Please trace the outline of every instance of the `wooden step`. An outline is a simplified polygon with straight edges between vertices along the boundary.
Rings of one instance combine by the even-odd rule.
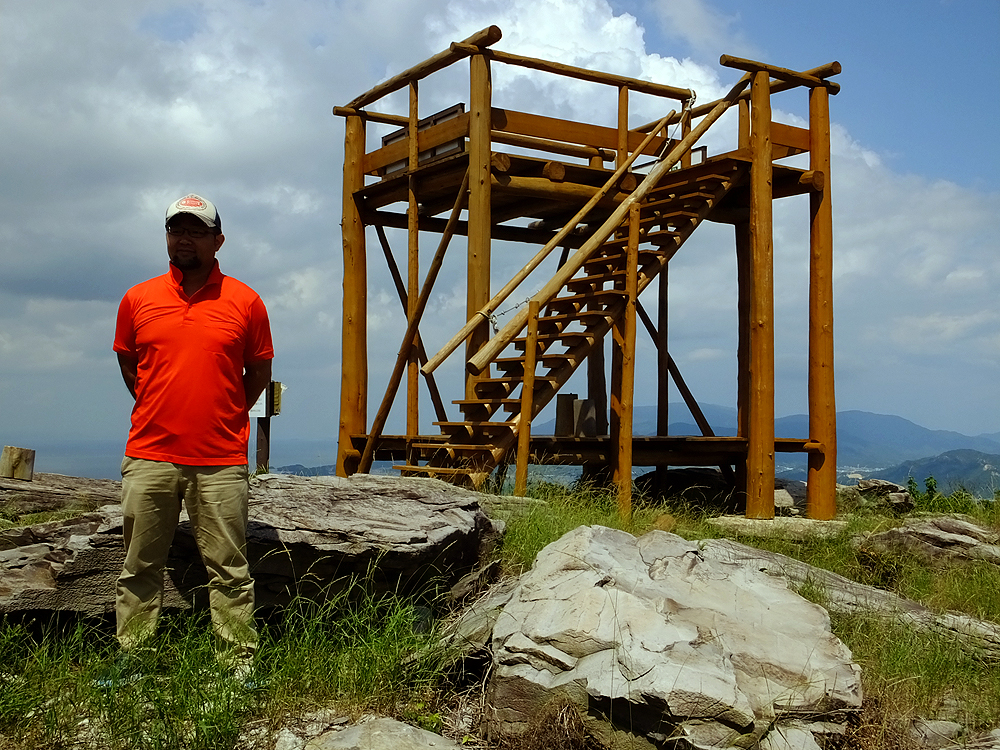
[[[478,470],[467,467],[437,467],[414,465],[394,465],[392,468],[400,471],[403,476],[415,474],[437,474],[454,476],[459,475],[469,476]]]
[[[460,422],[434,422],[433,424],[441,429],[443,433],[453,434],[463,432],[469,434],[502,434],[506,432],[514,431],[515,425],[509,422],[487,421],[464,421]]]
[[[412,447],[419,449],[428,449],[435,450],[439,452],[443,451],[459,453],[479,453],[491,451],[492,446],[488,444],[470,443],[465,444],[449,443],[413,443]]]

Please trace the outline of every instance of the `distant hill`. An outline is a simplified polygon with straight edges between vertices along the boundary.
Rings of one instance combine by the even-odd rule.
[[[952,431],[927,429],[901,417],[854,410],[838,412],[838,467],[843,481],[848,473],[885,478],[902,483],[911,475],[921,484],[926,477],[933,475],[944,492],[954,478],[955,484],[964,483],[969,490],[986,491],[992,497],[991,480],[983,466],[1000,467],[1000,432],[971,436]],[[737,430],[737,412],[736,408],[703,403],[701,407],[716,436],[736,435]],[[799,438],[808,437],[808,416],[800,414],[775,419],[776,437]],[[669,430],[672,435],[700,435],[685,404],[678,402],[670,404],[669,413],[674,419]],[[780,477],[805,479],[805,461],[802,455],[781,453],[777,455]],[[634,412],[634,430],[637,435],[656,434],[656,406],[637,406]],[[326,465],[310,468],[300,464],[275,467],[274,472],[311,476],[335,474],[335,466]],[[553,434],[554,420],[533,425],[535,435]],[[375,467],[376,472],[391,472],[391,462],[384,462],[386,467]],[[941,458],[940,464],[929,463]],[[993,484],[1000,486],[999,478]]]
[[[935,456],[905,462],[899,465],[871,474],[873,478],[885,479],[904,485],[909,477],[913,477],[921,488],[928,477],[933,476],[937,482],[939,491],[947,493],[963,487],[979,497],[993,497],[995,492],[1000,488],[1000,455],[984,453],[969,449],[958,449]]]
[[[927,429],[901,417],[854,410],[838,412],[838,465],[842,470],[859,468],[864,473],[896,466],[904,462],[957,450],[967,449],[987,454],[1000,454],[1000,432],[970,437],[953,431]],[[703,403],[701,408],[716,435],[735,435],[737,431],[737,412],[735,408]],[[800,414],[778,418],[775,422],[776,437],[797,438],[808,436],[808,415]],[[686,406],[679,402],[670,404],[669,414],[680,418],[670,423],[670,435],[700,435]],[[635,408],[633,421],[635,434],[650,435],[656,433],[656,406],[640,406]],[[552,433],[554,420],[538,425],[538,434]],[[794,463],[790,454],[780,454],[779,462]]]

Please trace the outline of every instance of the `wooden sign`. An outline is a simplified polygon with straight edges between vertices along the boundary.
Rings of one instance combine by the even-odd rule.
[[[0,457],[0,477],[29,481],[33,480],[33,471],[35,455],[34,450],[9,446],[5,446]]]

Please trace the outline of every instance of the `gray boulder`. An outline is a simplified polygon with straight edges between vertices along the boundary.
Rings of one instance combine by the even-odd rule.
[[[370,590],[405,593],[452,584],[475,567],[499,537],[502,526],[491,521],[479,507],[479,494],[433,479],[359,475],[350,478],[265,475],[252,480],[248,546],[259,606],[280,605],[297,595],[321,597],[361,579]],[[98,616],[113,609],[113,587],[123,561],[121,506],[108,505],[75,518],[0,532],[0,613],[34,610],[70,610]],[[173,544],[165,584],[165,607],[186,608],[200,602],[206,577],[187,520],[182,520]]]
[[[639,538],[603,527],[580,527],[544,549],[496,620],[492,636],[493,670],[489,680],[486,720],[497,735],[520,734],[552,700],[569,700],[577,705],[589,730],[598,740],[623,748],[747,748],[765,739],[776,750],[814,735],[812,719],[832,720],[861,707],[860,671],[847,648],[831,634],[827,612],[790,591],[785,582],[749,566],[706,559],[695,543],[658,530]]]
[[[423,729],[417,728],[389,718],[379,718],[354,725],[346,729],[328,731],[309,741],[304,745],[304,750],[456,750],[461,746],[451,740]]]
[[[862,544],[864,548],[892,553],[904,551],[928,561],[939,559],[955,559],[978,560],[1000,564],[1000,535],[974,523],[971,518],[960,516],[940,516],[929,518],[909,518],[899,527],[867,537]]]

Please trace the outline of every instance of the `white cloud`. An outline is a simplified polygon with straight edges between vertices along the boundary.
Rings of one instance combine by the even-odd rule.
[[[303,402],[334,404],[340,354],[342,121],[329,110],[491,23],[505,32],[498,49],[695,89],[701,104],[721,96],[736,73],[667,54],[650,41],[656,22],[663,38],[683,38],[705,61],[725,52],[757,57],[741,18],[706,0],[664,0],[628,15],[604,0],[436,0],[432,2],[340,0],[177,2],[168,9],[147,0],[108,0],[97,5],[51,0],[5,5],[0,30],[0,115],[4,123],[0,217],[0,408],[6,421],[59,432],[71,411],[94,429],[120,435],[128,412],[110,345],[116,304],[127,287],[166,270],[161,221],[166,204],[188,191],[203,193],[218,204],[227,230],[222,269],[254,286],[269,305],[283,379]],[[838,371],[840,406],[928,417],[929,426],[986,431],[1000,429],[995,391],[1000,357],[998,319],[1000,194],[936,179],[931,156],[920,174],[899,174],[887,158],[833,125]],[[684,247],[672,268],[671,336],[678,360],[690,364],[689,382],[703,400],[727,402],[735,377],[735,275],[731,227],[704,227]],[[507,66],[493,66],[497,105],[613,126],[616,90]],[[779,360],[801,359],[809,214],[803,198],[774,211]],[[375,242],[369,240],[373,402],[384,387],[374,374],[389,369],[402,335],[403,313]],[[463,242],[455,240],[422,327],[430,353],[457,329],[465,310]],[[420,87],[424,113],[468,98],[468,65],[458,65],[437,84]],[[302,437],[333,434],[338,414],[292,408],[281,428]],[[511,276],[527,252],[498,245],[494,252],[495,284]],[[677,103],[636,96],[636,119],[653,121]],[[791,93],[776,105],[776,118],[802,123],[805,113]],[[733,118],[707,139],[711,154],[732,146]],[[436,242],[427,241],[420,263],[424,271]],[[385,106],[405,110],[405,91]],[[831,99],[833,118],[851,102]],[[461,373],[457,358],[440,372]],[[97,401],[91,412],[73,406]],[[802,408],[789,399],[785,412]]]

